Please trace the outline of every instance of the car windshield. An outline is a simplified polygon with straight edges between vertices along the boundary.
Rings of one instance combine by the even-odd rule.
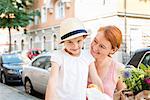
[[[40,54],[41,52],[42,51],[34,50],[31,52],[34,54]]]
[[[8,55],[3,55],[2,57],[3,63],[7,64],[10,63],[22,63],[23,62],[20,56],[15,54],[12,55],[12,54]]]
[[[126,64],[128,65],[132,65],[136,67],[138,67],[138,65],[141,59],[144,54],[143,52],[137,52],[139,53],[135,53],[131,58],[133,59],[129,59],[131,60]]]

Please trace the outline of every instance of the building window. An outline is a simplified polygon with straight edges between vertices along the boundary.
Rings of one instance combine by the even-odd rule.
[[[53,35],[54,43],[54,50],[57,50],[56,41],[57,38],[55,34]]]
[[[143,45],[142,44],[143,40],[142,42],[142,33],[140,29],[140,28],[133,27],[131,28],[130,29],[130,52],[134,52],[138,49],[142,48]],[[137,44],[139,45],[134,45]]]
[[[38,10],[35,11],[38,12],[38,15],[34,16],[34,24],[37,25],[40,23],[40,11]]]
[[[55,5],[55,12],[56,16],[55,14],[56,19],[61,19],[65,17],[65,3],[60,1],[57,1]]]
[[[107,0],[103,0],[103,5],[105,5],[106,1]]]
[[[24,40],[21,40],[21,50],[24,50]]]
[[[29,25],[33,25],[35,23],[31,20],[29,20]],[[34,16],[30,16],[31,19],[34,19]],[[32,11],[29,11],[29,13],[32,13]]]
[[[31,37],[30,42],[30,49],[32,49],[32,46],[33,42],[32,44],[33,41]]]
[[[15,39],[14,44],[14,50],[17,50],[17,44]]]
[[[107,5],[111,4],[111,0],[103,0],[103,5]]]
[[[46,50],[46,37],[44,35],[43,40],[43,50]]]
[[[138,1],[142,1],[146,2],[150,1],[150,0],[140,0]]]
[[[46,23],[47,19],[47,10],[45,6],[44,5],[41,9],[41,21],[42,23]]]

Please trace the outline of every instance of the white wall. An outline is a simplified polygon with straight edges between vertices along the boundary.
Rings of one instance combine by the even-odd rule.
[[[117,0],[105,0],[106,1],[105,4],[103,4],[104,0],[79,0],[75,0],[75,17],[77,17],[83,20],[89,20],[99,18],[103,16],[109,16],[113,14],[114,12],[114,15],[117,11]]]

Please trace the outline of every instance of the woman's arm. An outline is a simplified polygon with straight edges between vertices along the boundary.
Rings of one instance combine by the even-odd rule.
[[[92,62],[89,66],[89,76],[93,84],[97,85],[100,91],[103,92],[104,92],[102,80],[100,78],[97,73],[94,62]]]
[[[126,87],[125,83],[121,80],[119,79],[116,86],[116,90],[117,90],[114,94],[114,100],[125,100],[126,97],[125,96],[122,92],[122,90],[126,89]]]
[[[56,89],[56,84],[58,77],[59,67],[57,63],[53,62],[52,61],[52,65],[50,73],[47,87],[46,92],[45,100],[57,100],[54,98]]]
[[[125,83],[121,80],[119,79],[116,86],[117,91],[119,91],[125,89],[126,87]]]

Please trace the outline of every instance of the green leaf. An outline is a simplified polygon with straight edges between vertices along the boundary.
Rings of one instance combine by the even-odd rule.
[[[17,2],[17,0],[0,0],[0,28],[11,28],[9,29],[13,28],[17,30],[19,26],[20,27],[25,27],[30,24],[29,23],[31,20],[32,22],[34,17],[37,13],[30,14],[29,12],[29,8],[31,7],[28,7],[33,5],[33,0],[21,0],[21,2]],[[11,45],[11,41],[9,41],[10,43]],[[9,52],[11,51],[10,49]],[[29,4],[31,5],[28,5]],[[38,14],[39,16],[39,13]],[[11,39],[11,36],[10,37]]]

